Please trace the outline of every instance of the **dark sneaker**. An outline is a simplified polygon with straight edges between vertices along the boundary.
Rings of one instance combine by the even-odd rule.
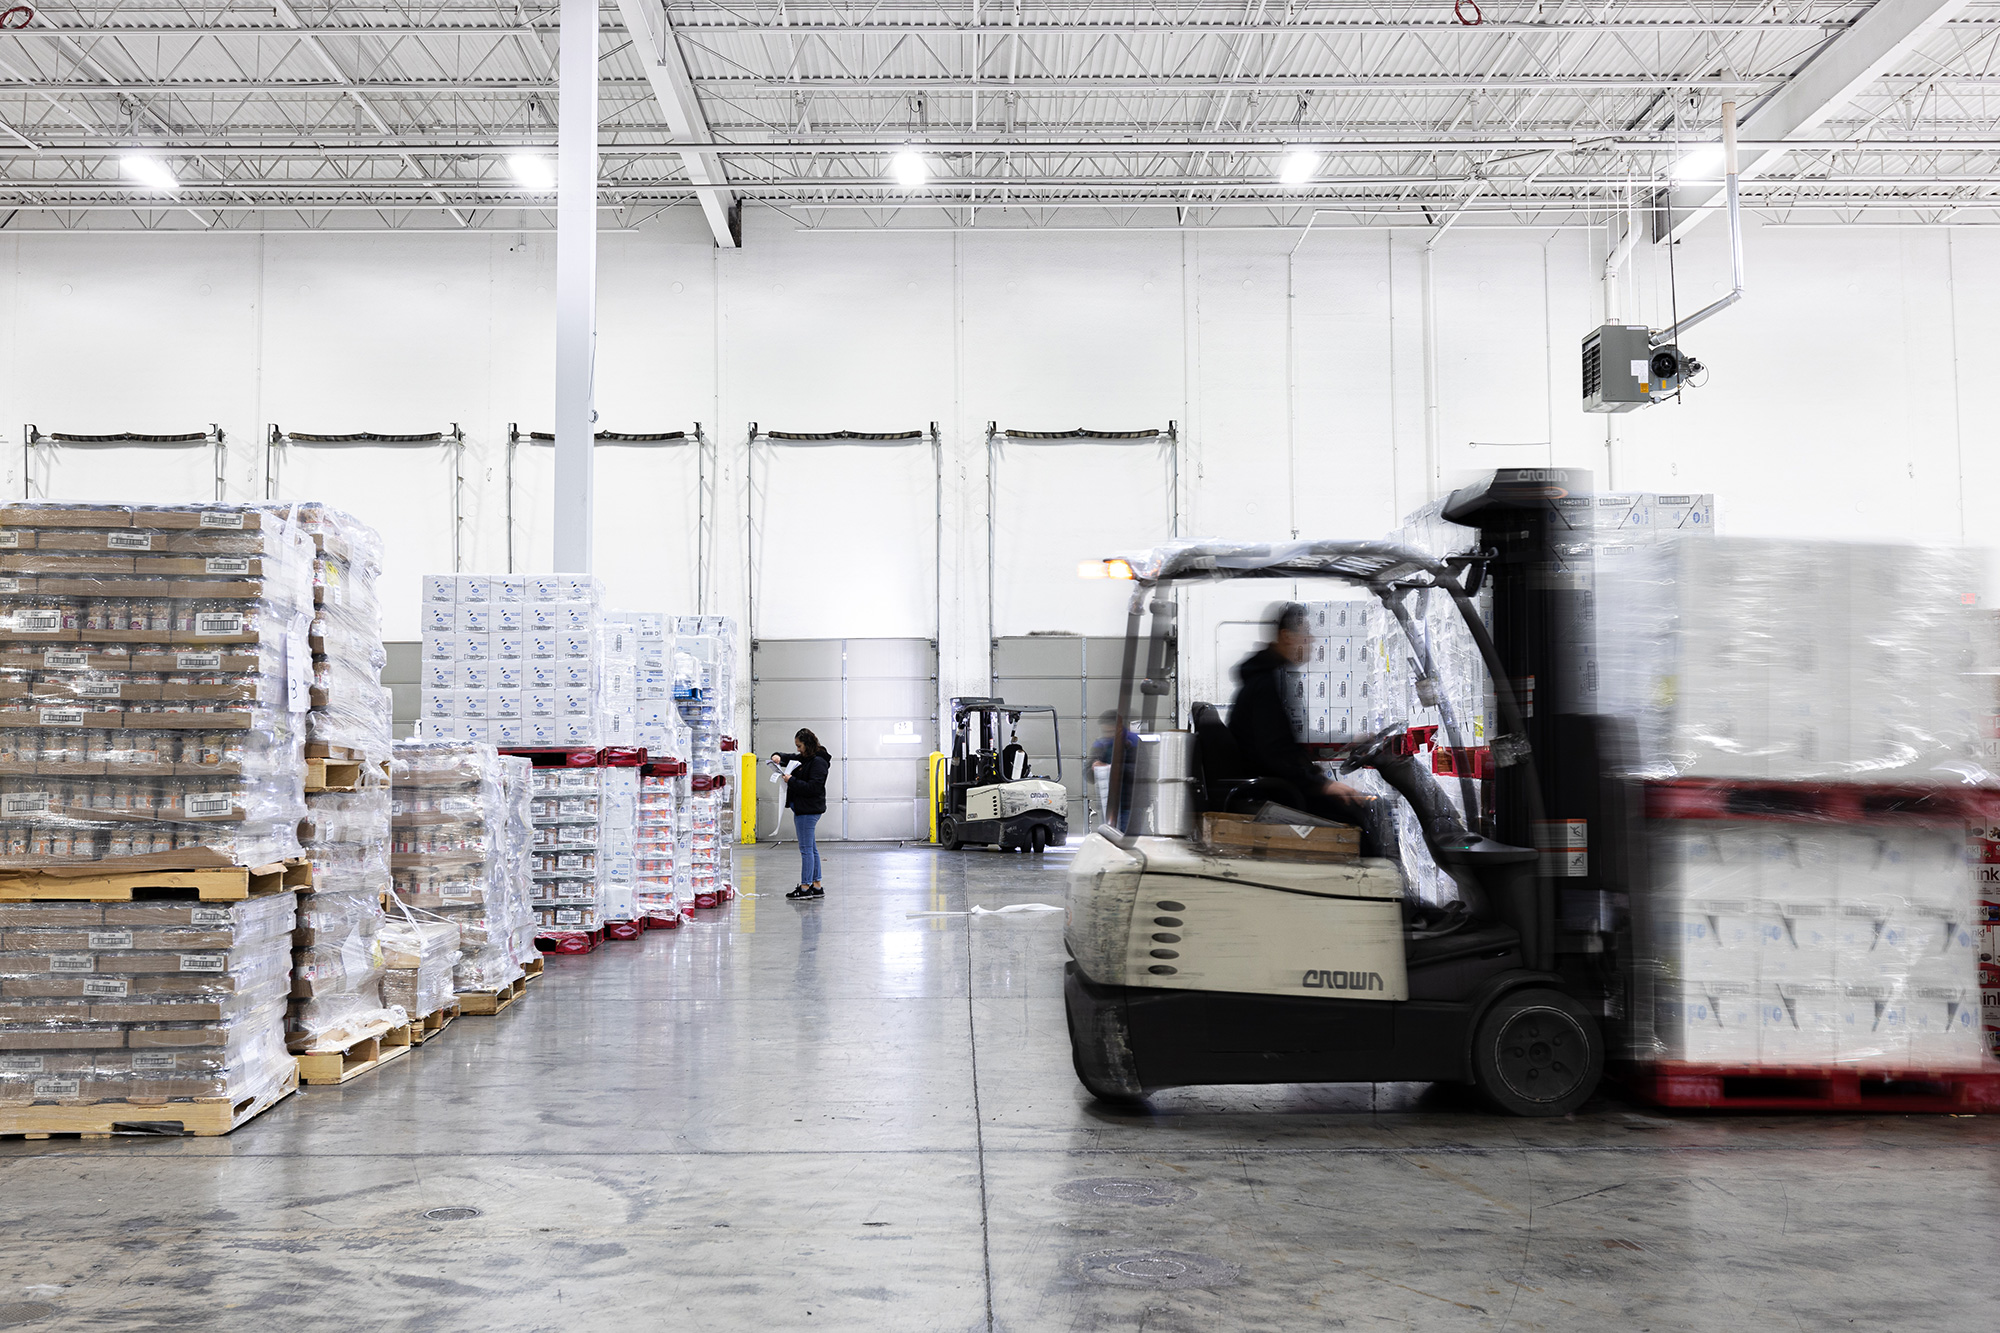
[[[825,891],[823,886],[819,885],[809,886],[809,896],[814,899],[819,899],[825,897]]]
[[[804,900],[819,896],[807,885],[801,884],[785,895],[788,900]]]

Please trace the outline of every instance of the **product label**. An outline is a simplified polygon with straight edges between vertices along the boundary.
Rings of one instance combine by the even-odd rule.
[[[233,813],[235,806],[235,797],[232,791],[205,793],[190,793],[185,797],[184,806],[186,813],[191,817],[211,817]]]
[[[592,887],[588,885],[576,885],[562,884],[557,886],[557,898],[561,900],[589,900],[592,896]]]
[[[241,613],[229,612],[202,612],[195,616],[194,633],[199,636],[233,636],[242,634],[244,617]]]
[[[179,960],[181,972],[220,973],[226,971],[227,959],[226,954],[182,954]]]
[[[40,815],[49,813],[51,808],[51,794],[47,792],[22,792],[0,796],[0,816],[9,817]]]
[[[155,1072],[173,1070],[177,1065],[177,1057],[173,1054],[150,1052],[135,1052],[131,1057],[131,1068],[135,1071]]]
[[[228,529],[241,530],[244,525],[243,513],[237,512],[205,511],[200,514],[199,526],[204,529]]]
[[[68,708],[48,709],[40,709],[40,723],[44,726],[83,726],[85,711],[79,708]]]
[[[43,1056],[0,1056],[0,1073],[40,1073],[44,1071],[46,1062]]]
[[[232,914],[229,908],[207,908],[197,907],[190,910],[190,923],[197,926],[227,926],[232,924]]]
[[[205,562],[205,572],[216,575],[233,574],[248,575],[251,561],[247,558],[231,557],[210,557]]]
[[[16,612],[13,618],[15,631],[21,633],[53,633],[61,630],[62,614],[59,610],[47,609],[25,609]]]
[[[22,580],[18,577],[6,576],[0,578],[0,593],[18,593],[22,591]]]
[[[221,670],[223,655],[219,652],[199,652],[193,653],[184,652],[176,654],[176,669],[181,671],[204,670]]]
[[[148,533],[120,532],[108,532],[106,536],[106,548],[113,550],[133,550],[150,551],[153,546],[152,536]]]
[[[84,996],[96,998],[126,998],[129,993],[129,985],[127,980],[122,978],[94,978],[83,981]]]
[[[43,653],[43,665],[46,670],[82,670],[88,668],[88,655],[80,651],[64,651],[48,650]]]
[[[88,932],[88,946],[93,950],[110,950],[129,949],[133,947],[134,939],[132,931],[128,929],[109,930]]]
[[[313,666],[309,640],[311,624],[309,616],[296,616],[288,632],[285,643],[285,657],[288,712],[303,713],[310,709]]]
[[[11,532],[0,532],[0,548],[18,549],[20,542],[20,533]]]
[[[60,954],[50,956],[49,969],[50,973],[89,973],[95,971],[95,960],[92,954]]]
[[[120,698],[122,691],[122,686],[119,682],[100,681],[78,682],[74,690],[79,697],[92,698]]]
[[[36,1080],[34,1084],[34,1096],[38,1098],[72,1098],[80,1095],[80,1079],[47,1078]]]

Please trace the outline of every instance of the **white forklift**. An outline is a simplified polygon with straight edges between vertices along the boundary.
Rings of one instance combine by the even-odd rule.
[[[1130,606],[1116,745],[1123,747],[1128,726],[1163,755],[1186,754],[1185,771],[1137,779],[1124,826],[1102,823],[1082,844],[1071,872],[1066,1003],[1076,1073],[1089,1092],[1106,1101],[1134,1101],[1159,1088],[1197,1084],[1420,1081],[1472,1083],[1495,1109],[1529,1117],[1567,1114],[1594,1092],[1606,1059],[1598,1018],[1617,1011],[1601,959],[1557,958],[1556,914],[1573,906],[1537,863],[1536,834],[1551,800],[1605,828],[1617,822],[1594,786],[1600,738],[1561,707],[1562,627],[1574,621],[1573,586],[1549,575],[1560,530],[1550,511],[1570,487],[1587,494],[1588,473],[1503,472],[1452,497],[1444,517],[1482,530],[1478,552],[1444,561],[1382,542],[1178,543],[1127,563],[1136,582]],[[1177,608],[1166,591],[1177,582],[1243,579],[1333,580],[1366,588],[1394,614],[1422,683],[1437,678],[1410,599],[1450,598],[1491,678],[1497,725],[1490,779],[1459,771],[1460,809],[1409,752],[1401,731],[1364,736],[1345,749],[1339,772],[1372,769],[1412,808],[1431,858],[1459,890],[1447,911],[1411,900],[1401,868],[1379,833],[1349,830],[1351,855],[1313,861],[1285,854],[1285,839],[1204,839],[1204,815],[1289,827],[1298,839],[1330,830],[1286,782],[1245,772],[1232,736],[1211,704],[1192,704],[1188,728],[1155,716]],[[1482,578],[1494,582],[1494,630],[1490,635],[1473,602]],[[1468,752],[1447,702],[1442,723],[1456,753]],[[1563,891],[1611,892],[1599,881],[1561,880]],[[1114,784],[1127,772],[1121,755],[1110,767]],[[1567,762],[1537,766],[1545,751]]]

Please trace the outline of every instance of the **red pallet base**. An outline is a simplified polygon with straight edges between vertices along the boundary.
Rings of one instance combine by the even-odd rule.
[[[697,908],[713,908],[717,906],[720,900],[716,893],[694,894],[693,901],[693,906]]]
[[[605,930],[601,927],[590,931],[569,931],[553,932],[537,936],[535,943],[540,952],[570,955],[581,955],[590,953],[602,946],[605,938]]]
[[[606,938],[614,940],[635,940],[641,937],[646,928],[642,920],[609,922],[604,928]]]
[[[677,915],[671,918],[650,915],[645,918],[648,930],[669,930],[678,929],[682,923],[681,918]]]
[[[1983,788],[1825,782],[1801,783],[1719,779],[1682,779],[1644,784],[1646,815],[1652,819],[1748,820],[1825,820],[1846,823],[1902,822],[1951,824],[1989,819],[2000,805],[2000,792]]]
[[[2000,1111],[2000,1066],[1973,1071],[1884,1070],[1841,1067],[1782,1069],[1720,1066],[1671,1062],[1623,1068],[1612,1073],[1617,1082],[1633,1094],[1662,1107],[1732,1111],[1856,1111],[1897,1113],[1972,1113]]]

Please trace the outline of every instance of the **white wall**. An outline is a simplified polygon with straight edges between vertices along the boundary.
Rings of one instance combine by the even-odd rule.
[[[1702,390],[1611,423],[1578,410],[1578,342],[1601,317],[1602,233],[1456,230],[1431,255],[1437,358],[1436,458],[1427,459],[1422,232],[802,235],[755,215],[742,252],[717,252],[693,229],[606,234],[602,247],[597,403],[608,429],[704,428],[715,442],[706,608],[745,615],[754,514],[756,630],[766,636],[941,634],[945,693],[984,687],[988,632],[1119,630],[1124,589],[1073,579],[1077,561],[1170,535],[1176,500],[1184,535],[1374,535],[1467,471],[1509,464],[1583,466],[1619,489],[1713,490],[1725,531],[1987,543],[1987,515],[1999,491],[2000,237],[1989,231],[1763,228],[1747,236],[1748,299],[1684,339],[1712,371]],[[458,421],[469,435],[460,561],[467,570],[506,567],[505,429],[546,428],[551,414],[553,243],[548,235],[165,237],[6,234],[0,347],[0,488],[21,493],[19,425],[75,431],[196,429],[217,421],[231,434],[231,496],[262,495],[264,429],[421,431]],[[601,451],[597,559],[621,603],[686,611],[698,598],[694,451]],[[449,563],[448,467],[441,454],[291,452],[279,494],[336,500],[384,528],[393,579],[391,637],[414,637],[414,576]],[[49,493],[84,499],[200,498],[208,492],[207,458],[68,455],[37,465]],[[986,421],[1027,429],[1181,427],[1179,495],[1156,447],[1004,447],[997,477],[995,604],[988,607]],[[803,449],[745,448],[748,422],[782,430],[941,428],[943,534],[933,532],[930,450]],[[516,496],[516,568],[547,568],[547,451],[522,450]],[[1674,256],[1682,314],[1714,298],[1728,269],[1723,228],[1712,222]],[[1667,254],[1642,246],[1622,290],[1625,319],[1670,322]],[[1190,698],[1224,689],[1209,629],[1191,628],[1185,645]],[[1199,603],[1211,620],[1260,603],[1248,595]]]

